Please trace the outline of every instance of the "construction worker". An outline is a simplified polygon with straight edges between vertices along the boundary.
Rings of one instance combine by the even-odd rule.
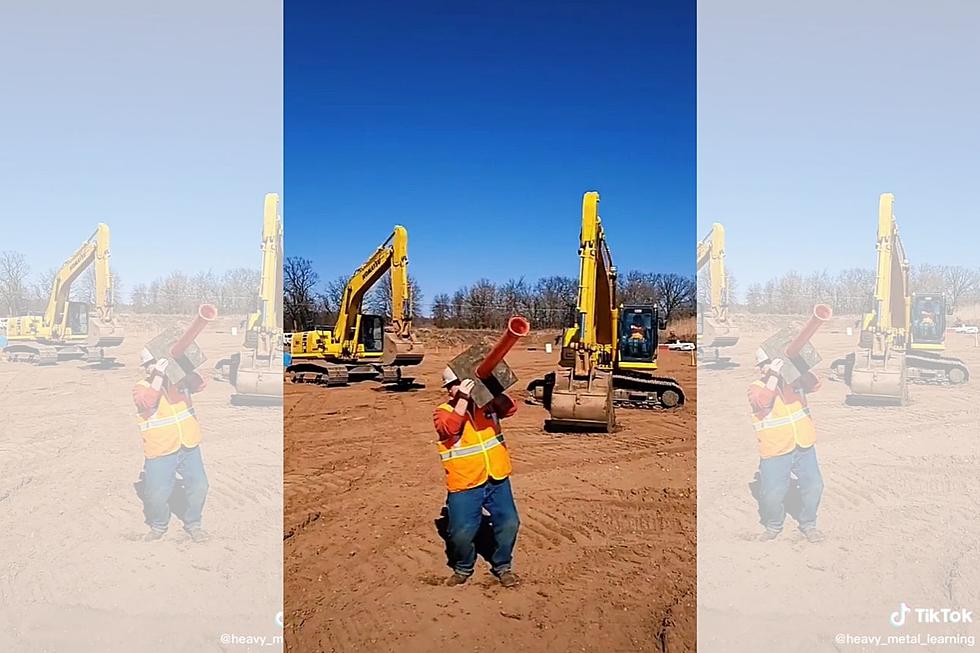
[[[504,587],[518,585],[519,579],[512,571],[512,556],[520,523],[509,479],[512,469],[507,447],[500,426],[500,420],[515,415],[517,405],[506,395],[500,395],[483,408],[476,407],[471,395],[476,383],[470,379],[460,380],[448,366],[443,373],[443,388],[447,390],[448,400],[436,408],[433,415],[434,425],[439,437],[438,450],[444,466],[448,491],[447,500],[449,547],[454,574],[446,581],[449,586],[464,584],[474,572],[476,560],[475,539],[481,524],[484,508],[489,513],[494,535],[495,545],[491,558],[492,572]]]
[[[190,395],[202,391],[206,384],[203,377],[193,372],[187,374],[181,382],[172,385],[166,376],[166,369],[172,362],[165,358],[156,359],[149,350],[143,348],[139,360],[147,378],[138,382],[133,392],[144,449],[143,490],[141,494],[147,525],[151,528],[144,538],[145,542],[160,540],[167,531],[171,513],[171,496],[180,473],[186,501],[185,508],[180,516],[184,523],[184,528],[194,542],[204,542],[208,536],[201,526],[203,508],[209,487],[200,450],[201,431]]]
[[[765,541],[775,539],[782,530],[786,514],[785,501],[794,474],[797,478],[800,492],[801,508],[798,516],[799,528],[809,542],[815,543],[823,540],[823,535],[816,527],[817,512],[823,489],[823,482],[815,450],[815,425],[807,404],[807,394],[820,388],[818,377],[808,371],[792,384],[786,384],[780,374],[785,364],[781,358],[771,359],[763,349],[758,348],[755,361],[762,377],[749,385],[748,396],[752,411],[752,419],[760,449],[759,480],[759,498],[761,522],[765,528],[759,539]]]

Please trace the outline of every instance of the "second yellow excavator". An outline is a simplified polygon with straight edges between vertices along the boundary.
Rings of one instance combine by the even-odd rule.
[[[532,401],[541,403],[549,410],[550,418],[545,425],[548,430],[564,428],[609,431],[615,426],[615,406],[631,408],[672,408],[682,405],[686,396],[677,380],[652,374],[657,368],[658,332],[667,326],[656,305],[618,305],[616,291],[616,273],[598,211],[599,193],[590,191],[584,195],[580,236],[580,274],[576,325],[564,330],[558,370],[530,383],[527,388]]]
[[[215,366],[217,379],[230,382],[235,389],[230,401],[235,405],[278,404],[282,401],[283,347],[282,307],[283,289],[283,225],[279,210],[279,195],[274,193],[265,194],[262,237],[262,257],[257,310],[248,316],[244,336],[244,350],[221,360]]]
[[[862,318],[858,351],[833,362],[831,368],[837,378],[844,380],[851,389],[848,403],[883,402],[904,404],[908,400],[907,382],[946,385],[965,383],[969,378],[969,370],[962,360],[940,355],[945,348],[945,297],[940,293],[912,293],[910,286],[910,267],[893,212],[894,194],[887,193],[880,195],[877,234],[878,259],[872,309]]]
[[[697,355],[699,361],[707,364],[722,365],[728,364],[730,360],[721,356],[719,349],[736,345],[740,337],[729,311],[729,291],[725,263],[725,230],[722,224],[714,223],[708,236],[698,243],[697,252],[697,271],[707,266],[708,295],[708,304],[703,310],[700,306],[697,315]]]
[[[335,325],[327,328],[293,333],[291,337],[291,363],[287,369],[294,382],[308,382],[328,385],[343,385],[353,380],[376,380],[386,384],[408,385],[414,380],[404,373],[404,368],[422,363],[425,349],[412,332],[412,312],[411,289],[408,272],[408,232],[403,226],[395,226],[393,232],[365,263],[361,265],[348,282],[342,297]],[[368,292],[386,273],[390,273],[391,293],[390,322],[382,316],[362,313],[362,304]]]
[[[7,322],[7,345],[3,350],[9,360],[30,362],[40,365],[50,365],[60,361],[81,359],[91,363],[109,363],[114,360],[105,356],[105,348],[119,346],[124,340],[123,328],[115,321],[112,280],[109,261],[110,228],[101,222],[94,232],[57,271],[44,314],[10,318]],[[90,265],[94,266],[95,280],[94,315],[92,306],[87,302],[70,300],[71,285]]]

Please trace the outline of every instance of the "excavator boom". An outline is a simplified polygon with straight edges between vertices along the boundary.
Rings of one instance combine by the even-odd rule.
[[[722,224],[714,223],[708,236],[698,243],[697,252],[697,271],[707,267],[709,304],[707,311],[699,311],[699,355],[709,362],[721,361],[717,354],[717,348],[734,346],[739,340],[738,332],[729,312],[729,291],[725,263],[725,231]],[[714,358],[709,359],[702,352],[702,347],[715,349]]]

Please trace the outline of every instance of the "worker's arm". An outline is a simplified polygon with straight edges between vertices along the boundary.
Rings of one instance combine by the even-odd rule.
[[[500,394],[492,400],[491,405],[493,412],[501,419],[508,418],[517,413],[517,405],[507,394]]]
[[[436,408],[433,414],[434,426],[441,440],[448,440],[460,437],[466,422],[470,395],[474,386],[473,380],[465,379],[455,389],[453,399],[449,402],[453,407],[453,411],[446,411],[440,408]]]
[[[133,390],[133,399],[139,414],[146,419],[152,416],[156,411],[162,392],[161,388],[146,387],[138,384]]]
[[[466,422],[465,408],[463,414],[457,413],[454,406],[454,411],[447,411],[440,408],[436,408],[433,413],[433,418],[434,426],[440,440],[450,440],[458,438],[461,435]],[[466,401],[457,403],[461,403],[465,406]]]
[[[777,390],[769,387],[768,382],[765,387],[760,387],[756,385],[750,385],[748,391],[748,399],[753,412],[758,415],[765,415],[770,412],[777,396]]]

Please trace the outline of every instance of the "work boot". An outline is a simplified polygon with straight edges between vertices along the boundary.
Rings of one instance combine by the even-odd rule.
[[[208,533],[202,528],[197,528],[188,532],[191,538],[194,543],[201,543],[206,542],[209,538]]]
[[[823,542],[825,538],[824,534],[820,530],[816,528],[811,528],[803,532],[805,537],[809,543],[816,543]]]
[[[451,577],[446,580],[446,585],[451,586],[457,586],[466,583],[469,577],[470,576],[457,572],[455,572]]]
[[[498,579],[503,587],[513,587],[519,584],[519,579],[517,575],[510,570],[506,570],[499,575]]]
[[[770,541],[775,539],[779,536],[780,532],[767,529],[757,537],[758,541]]]
[[[148,531],[143,538],[143,542],[151,542],[160,540],[164,536],[164,532],[150,529],[152,530]]]

